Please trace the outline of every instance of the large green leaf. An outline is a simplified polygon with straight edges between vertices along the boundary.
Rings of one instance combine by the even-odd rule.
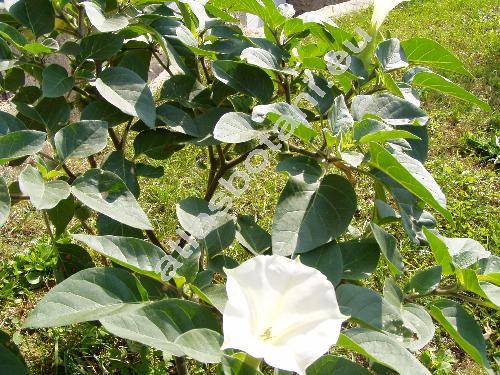
[[[391,94],[385,93],[370,95],[359,95],[354,97],[351,108],[354,120],[359,121],[363,120],[366,115],[373,115],[379,117],[385,122],[391,125],[405,125],[412,124],[416,121],[422,125],[426,124],[429,118],[424,111],[414,104]]]
[[[412,355],[394,339],[382,333],[365,328],[354,328],[343,332],[340,336],[337,345],[356,352],[370,359],[394,370],[401,374],[410,374],[414,375],[421,374],[430,375],[431,373]]]
[[[114,151],[106,156],[101,165],[101,169],[109,171],[115,174],[119,177],[124,181],[128,188],[137,199],[140,193],[140,189],[139,184],[137,178],[136,165],[124,157],[123,152],[121,151]]]
[[[342,279],[357,280],[369,277],[376,269],[380,256],[380,252],[378,244],[372,239],[365,239],[361,240],[353,240],[339,243],[339,247],[342,254],[343,266],[343,270]]]
[[[261,1],[257,0],[241,0],[237,1],[227,0],[211,0],[210,3],[217,8],[224,8],[232,12],[237,11],[249,13],[257,15],[260,18],[273,29],[285,21],[286,19],[277,8],[275,4],[272,0],[265,0]]]
[[[27,41],[23,34],[22,34],[15,28],[6,23],[0,22],[0,36],[1,36],[8,41],[9,41],[20,46],[26,45]]]
[[[486,351],[486,344],[480,328],[476,322],[460,304],[451,300],[445,299],[441,299],[430,304],[429,309],[432,316],[453,338],[465,352],[466,352],[478,363],[486,368],[490,367]]]
[[[94,3],[89,1],[85,1],[80,3],[84,8],[88,18],[94,27],[101,32],[111,32],[120,30],[124,28],[128,25],[128,21],[127,17],[119,15],[113,17],[107,18],[104,15],[100,7]]]
[[[82,38],[80,45],[82,49],[78,57],[82,60],[90,59],[101,60],[108,60],[119,52],[123,44],[123,37],[119,35],[111,33],[99,33],[97,34],[92,34],[86,37]]]
[[[378,330],[383,330],[394,335],[403,336],[403,334],[407,337],[411,335],[411,331],[405,329],[401,311],[382,296],[371,290],[363,287],[351,284],[342,284],[337,288],[336,293],[340,309],[343,314],[350,317],[355,320]]]
[[[420,270],[411,278],[405,287],[405,291],[409,293],[427,294],[431,292],[437,288],[441,280],[442,268],[441,266],[436,266],[421,270]]]
[[[28,375],[28,371],[27,366],[16,345],[12,342],[7,334],[0,330],[0,373],[3,374]]]
[[[56,236],[63,234],[66,228],[73,217],[75,212],[75,204],[74,199],[71,195],[67,198],[62,200],[53,208],[47,211],[47,213],[52,224],[54,225],[55,229]]]
[[[439,212],[448,220],[452,220],[451,214],[446,209],[446,199],[440,188],[431,175],[419,161],[410,157],[402,152],[395,150],[391,153],[379,144],[372,142],[370,145],[371,158],[370,162],[372,165],[386,174],[409,191]]]
[[[343,134],[351,130],[354,124],[354,120],[348,109],[345,99],[343,95],[339,95],[334,99],[333,106],[329,112],[328,117],[332,130],[333,135],[336,136]]]
[[[258,364],[255,364],[256,360],[250,356],[250,358],[243,353],[238,353],[232,356],[224,355],[222,362],[217,369],[217,375],[264,375],[258,368]]]
[[[405,68],[409,65],[404,51],[401,47],[400,39],[394,38],[390,38],[378,44],[376,51],[376,55],[379,61],[382,66],[384,71],[388,71]]]
[[[174,342],[184,333],[196,329],[208,329],[217,332],[220,328],[216,316],[206,307],[189,301],[174,299],[170,299],[146,304],[138,305],[135,309],[131,309],[119,314],[111,315],[101,319],[103,326],[114,335],[141,343],[176,356],[184,356],[183,345],[178,345]],[[181,339],[181,344],[186,344],[186,339]],[[196,354],[192,347],[189,354]],[[204,354],[199,353],[200,357]]]
[[[217,123],[214,130],[214,137],[218,140],[227,143],[243,143],[257,138],[262,134],[268,130],[262,128],[262,126],[252,120],[251,116],[247,114],[238,112],[229,112],[231,113],[224,114]]]
[[[96,100],[90,102],[82,111],[80,116],[80,120],[99,120],[104,121],[108,123],[108,127],[113,127],[117,125],[121,124],[131,119],[132,118],[107,102],[102,100]]]
[[[397,247],[397,241],[395,237],[388,233],[382,228],[375,223],[371,223],[370,225],[373,234],[380,248],[381,252],[386,260],[390,270],[392,274],[396,276],[400,274],[404,269],[403,258]]]
[[[138,280],[126,270],[115,268],[92,268],[81,271],[65,280],[53,288],[40,300],[35,308],[28,316],[25,326],[31,328],[54,327],[96,320],[129,309],[136,309],[135,305],[144,300],[144,291]]]
[[[487,281],[495,284],[500,286],[500,257],[493,255],[487,258],[480,259],[478,263],[478,268],[479,279],[483,281]]]
[[[19,186],[22,193],[30,197],[30,200],[33,206],[38,210],[54,208],[60,201],[67,198],[70,194],[70,187],[67,182],[60,180],[46,182],[38,170],[30,165],[27,166],[19,176]]]
[[[400,129],[401,126],[396,129],[380,121],[368,118],[357,123],[354,129],[354,139],[360,143],[365,144],[372,142],[382,143],[387,141],[399,139],[415,139],[420,140],[420,138],[409,131]]]
[[[405,326],[415,333],[413,336],[404,340],[403,345],[411,351],[416,351],[421,349],[431,341],[435,333],[435,328],[431,317],[423,307],[412,303],[402,306],[402,315]]]
[[[73,88],[74,83],[74,79],[72,76],[68,76],[66,69],[59,65],[55,64],[51,64],[44,69],[42,73],[42,89],[44,97],[56,97],[63,96]]]
[[[127,188],[125,184],[118,176],[111,172],[98,169],[91,169],[86,172],[75,180],[71,189],[72,194],[80,201],[92,209],[105,215],[121,223],[140,229],[151,230],[152,227],[146,215],[139,205],[132,194]]]
[[[244,247],[255,255],[261,254],[271,248],[271,238],[270,234],[257,224],[251,216],[245,215],[237,218],[236,235],[236,240]]]
[[[272,241],[273,245],[273,253],[286,256],[310,251],[333,240],[338,236],[344,233],[351,221],[357,206],[355,192],[350,182],[339,175],[328,175],[321,179],[321,169],[314,160],[304,157],[288,158],[277,166],[279,171],[287,171],[291,175],[279,199],[273,221]]]
[[[243,50],[240,56],[242,60],[246,60],[248,64],[257,66],[264,69],[267,69],[286,74],[295,75],[299,73],[292,69],[288,68],[283,68],[281,64],[281,58],[275,55],[271,51],[261,48],[250,47]]]
[[[40,131],[28,130],[21,130],[8,133],[8,134],[0,136],[0,164],[2,164],[6,161],[34,154],[38,152],[42,149],[46,139],[46,134]]]
[[[428,241],[437,263],[442,266],[442,271],[444,275],[448,275],[454,272],[455,267],[462,269],[469,267],[481,259],[487,258],[491,255],[481,244],[474,240],[466,238],[448,238],[440,236],[424,227],[423,231]]]
[[[333,374],[338,375],[367,375],[371,374],[369,371],[357,363],[349,360],[345,358],[331,355],[325,355],[319,359],[307,368],[306,375],[331,375]]]
[[[84,158],[95,154],[104,149],[107,145],[108,127],[106,122],[97,120],[84,120],[69,125],[63,128],[56,133],[54,137],[54,141],[59,158],[63,161],[72,158]]]
[[[24,123],[17,118],[11,114],[6,112],[0,111],[0,136],[8,134],[8,133],[22,130],[26,130],[26,127]]]
[[[445,48],[438,43],[432,40],[424,38],[417,37],[404,41],[402,41],[401,44],[406,54],[407,58],[411,63],[427,65],[428,66],[445,70],[471,76],[471,75],[465,67],[464,64]]]
[[[91,248],[101,254],[109,258],[114,262],[135,272],[139,273],[161,280],[160,269],[165,252],[158,247],[148,242],[136,238],[113,236],[102,236],[78,235],[72,237],[84,243]]]
[[[191,136],[198,137],[202,136],[199,128],[193,120],[186,112],[179,108],[169,104],[161,104],[156,110],[158,120],[163,124],[167,126],[173,130],[177,132],[183,133]]]
[[[489,105],[461,87],[448,79],[438,74],[432,72],[422,71],[414,75],[411,83],[416,86],[434,90],[472,103],[484,110],[489,112],[492,110]]]
[[[335,286],[339,283],[342,278],[343,268],[342,254],[340,248],[336,242],[332,242],[306,253],[300,255],[300,261],[306,265],[315,268],[325,275],[330,282]]]
[[[231,245],[235,238],[235,219],[230,215],[220,211],[210,209],[208,204],[205,200],[198,198],[192,197],[180,201],[176,207],[177,216],[182,227],[193,236],[199,240],[202,240],[206,248],[211,256],[215,255]]]
[[[155,129],[146,130],[138,134],[134,140],[134,150],[136,156],[143,154],[155,160],[163,160],[168,158],[175,152],[182,149],[183,145],[190,137],[180,133],[175,133],[163,128],[159,128]]]
[[[149,88],[142,78],[134,72],[126,68],[120,67],[113,67],[105,69],[96,80],[96,87],[99,93],[111,104],[118,108],[123,112],[132,116],[138,117],[147,125],[152,128],[155,126],[156,116],[156,111],[152,94]]]
[[[456,270],[457,280],[459,281],[461,288],[465,289],[478,295],[492,302],[494,306],[490,307],[500,310],[500,287],[497,286],[489,282],[483,281],[479,281],[478,275],[473,269],[469,269]]]
[[[8,12],[22,24],[32,30],[36,36],[49,33],[54,29],[55,21],[55,14],[50,0],[19,0],[12,5]]]
[[[213,63],[213,71],[216,78],[223,83],[233,88],[238,91],[248,94],[255,97],[264,103],[270,101],[274,91],[274,86],[272,81],[268,74],[263,70],[261,68],[244,63],[227,60],[218,60]]]
[[[9,192],[8,187],[3,177],[1,175],[0,178],[0,227],[4,225],[8,219],[9,213],[10,213],[11,201]]]
[[[217,363],[221,362],[223,354],[221,347],[223,343],[223,336],[219,333],[213,330],[204,328],[190,330],[182,334],[175,340],[175,344],[189,357],[203,363]]]

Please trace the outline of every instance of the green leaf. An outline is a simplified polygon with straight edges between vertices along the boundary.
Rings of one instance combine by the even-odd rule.
[[[416,37],[402,42],[400,42],[406,54],[408,61],[415,64],[421,64],[436,68],[458,73],[472,77],[472,76],[461,61],[446,49],[438,43],[429,39]]]
[[[342,284],[336,290],[337,299],[339,304],[340,311],[345,315],[356,321],[369,326],[373,329],[383,330],[395,335],[402,336],[403,334],[408,335],[408,329],[405,329],[403,320],[400,309],[396,307],[381,296],[370,289],[351,284]]]
[[[7,222],[8,218],[10,212],[11,202],[10,196],[7,184],[2,176],[0,176],[0,227],[4,225]]]
[[[304,157],[295,157],[286,160],[278,165],[278,170],[286,170],[290,173],[290,168],[302,168],[305,164],[306,168],[300,171],[293,171],[285,187],[280,196],[273,220],[272,245],[274,254],[286,256],[310,251],[329,242],[344,233],[351,221],[357,206],[355,192],[349,181],[338,175],[328,175],[320,180],[321,169],[314,160]]]
[[[257,15],[260,18],[270,27],[274,29],[279,25],[283,23],[286,19],[280,12],[272,0],[265,0],[261,1],[255,0],[240,0],[236,2],[229,0],[213,0],[209,3],[219,9],[224,8],[231,12],[237,11],[249,13]]]
[[[442,266],[442,271],[444,275],[448,275],[454,272],[455,267],[462,269],[469,267],[481,259],[490,257],[491,253],[485,250],[481,244],[474,240],[466,238],[447,238],[438,235],[424,227],[423,230],[428,241],[437,263]]]
[[[500,286],[500,258],[493,255],[487,258],[480,259],[478,263],[479,268],[478,272],[479,276],[478,275],[479,279],[483,281],[487,281],[495,284]]]
[[[260,48],[250,47],[243,50],[240,57],[242,60],[246,60],[248,64],[260,67],[260,68],[267,69],[278,72],[295,76],[299,74],[295,70],[288,68],[283,68],[281,64],[281,58],[275,55],[271,51]]]
[[[143,239],[144,237],[142,230],[123,224],[106,216],[102,214],[97,214],[96,224],[97,232],[101,235],[107,235],[129,237]]]
[[[221,362],[223,354],[221,347],[223,343],[223,336],[219,333],[213,330],[205,328],[193,329],[182,334],[175,340],[175,344],[188,356],[199,362],[206,363],[217,363]]]
[[[111,33],[100,33],[96,34],[92,34],[83,38],[82,39],[80,45],[81,50],[79,54],[80,60],[92,59],[99,60],[107,60],[116,55],[121,50],[124,40],[122,36]]]
[[[161,124],[165,125],[172,129],[173,131],[197,137],[203,136],[202,135],[199,128],[190,116],[186,112],[179,108],[169,104],[162,104],[156,109],[157,115],[158,120],[160,120]]]
[[[50,0],[19,0],[10,7],[9,12],[13,17],[17,19],[20,23],[29,28],[34,32],[35,36],[39,36],[43,34],[48,34],[54,29],[55,23],[55,14]]]
[[[397,247],[397,241],[395,237],[388,233],[382,228],[375,223],[371,223],[370,226],[373,234],[387,263],[392,274],[395,276],[399,275],[404,269],[403,258]]]
[[[181,356],[185,355],[183,348],[174,342],[184,333],[196,329],[207,329],[219,332],[219,324],[216,317],[208,308],[189,301],[174,299],[169,299],[137,306],[133,309],[127,310],[122,313],[111,315],[101,319],[104,328],[116,336],[141,343],[176,356]],[[194,350],[189,350],[193,355]],[[181,344],[185,340],[181,339]]]
[[[142,78],[134,72],[128,69],[121,67],[111,67],[103,71],[96,81],[96,88],[101,95],[111,104],[118,108],[123,112],[134,117],[138,117],[147,125],[152,128],[155,126],[156,116],[156,111],[152,94],[149,88]]]
[[[236,227],[236,240],[244,247],[255,255],[263,254],[267,250],[271,248],[271,238],[270,234],[257,224],[251,216],[248,215],[238,216]]]
[[[369,277],[376,269],[380,256],[380,252],[378,244],[372,239],[365,239],[359,241],[355,240],[339,243],[339,247],[342,254],[343,264],[343,271],[342,278],[350,280],[359,280]]]
[[[341,281],[343,272],[343,266],[342,255],[340,248],[336,242],[332,242],[322,246],[314,250],[300,255],[300,261],[307,266],[315,268],[325,275],[330,282],[335,286]]]
[[[207,88],[202,84],[192,75],[174,75],[165,81],[163,84],[160,95],[161,99],[173,101],[180,103],[183,107],[194,108],[207,105],[206,100],[204,97],[207,92]]]
[[[478,295],[492,302],[496,306],[490,306],[500,311],[500,287],[488,282],[483,281],[479,281],[477,273],[471,269],[456,270],[456,276],[461,288],[465,289]]]
[[[354,120],[359,121],[363,120],[367,114],[378,117],[388,124],[393,125],[408,125],[417,122],[421,125],[425,125],[429,118],[424,111],[414,104],[401,98],[388,93],[370,95],[358,95],[354,97],[351,108]]]
[[[222,362],[218,368],[217,366],[217,375],[264,375],[258,368],[258,366],[253,363],[256,360],[247,356],[239,355],[242,353],[238,353],[232,356],[223,355]]]
[[[435,328],[431,317],[423,307],[415,304],[407,304],[403,306],[402,313],[403,319],[405,326],[415,333],[411,338],[405,338],[403,345],[411,351],[416,351],[420,350],[425,346],[433,339],[435,332]]]
[[[235,238],[235,219],[230,215],[221,211],[211,210],[208,204],[205,200],[199,198],[191,197],[180,201],[176,207],[177,216],[182,227],[198,240],[202,240],[210,256],[215,255],[231,245]]]
[[[458,85],[446,78],[442,76],[432,72],[421,71],[416,74],[411,81],[412,85],[437,91],[457,98],[472,103],[476,105],[485,111],[489,112],[493,111],[489,104],[481,100]]]
[[[307,368],[306,375],[331,375],[333,374],[338,375],[367,375],[371,374],[369,371],[360,365],[345,358],[331,355],[325,355],[319,359]]]
[[[486,344],[480,328],[476,322],[461,305],[451,300],[445,299],[441,299],[431,303],[428,307],[433,318],[447,331],[463,350],[469,354],[476,362],[486,368],[490,368],[490,366],[486,351]]]
[[[364,356],[373,361],[377,362],[402,374],[410,374],[414,375],[421,374],[430,375],[431,373],[412,355],[394,339],[382,333],[365,328],[354,328],[345,331],[341,334],[337,345],[356,352]]]
[[[306,91],[310,97],[308,100],[321,114],[325,114],[331,109],[334,102],[335,98],[339,96],[340,92],[335,87],[331,87],[329,83],[323,76],[313,73],[309,76],[308,85]]]
[[[128,25],[128,19],[124,16],[118,15],[108,18],[105,17],[100,7],[92,2],[88,1],[80,2],[80,5],[83,5],[88,18],[92,24],[98,31],[103,32],[111,32],[120,30],[124,28]]]
[[[8,91],[15,92],[21,87],[25,85],[25,73],[22,69],[17,67],[13,67],[13,68],[7,71],[4,75],[2,85],[4,89]]]
[[[105,215],[119,222],[135,228],[150,230],[153,228],[146,215],[137,202],[132,194],[127,188],[125,184],[118,176],[111,172],[98,169],[91,169],[86,172],[75,180],[71,189],[72,194],[81,202],[92,209]]]
[[[45,182],[39,171],[30,165],[27,166],[19,176],[19,186],[22,193],[30,197],[30,200],[33,206],[38,210],[54,208],[60,201],[67,198],[70,194],[70,187],[67,182],[60,180]]]
[[[209,304],[213,306],[221,313],[223,313],[228,298],[227,295],[225,285],[221,284],[216,284],[205,286],[198,286],[193,284],[190,286],[194,293],[198,295],[202,300]]]
[[[154,130],[147,130],[139,133],[134,140],[134,150],[136,156],[143,154],[155,160],[164,160],[170,157],[174,153],[182,148],[184,143],[190,138],[184,134],[176,133],[170,131],[162,128],[158,128]]]
[[[378,144],[373,142],[370,145],[371,159],[370,163],[407,189],[416,196],[439,212],[448,220],[452,220],[451,214],[446,209],[446,199],[441,189],[430,174],[419,161],[399,151],[395,150],[391,153]]]
[[[403,139],[415,139],[420,140],[419,137],[408,131],[394,128],[380,121],[368,118],[358,122],[354,129],[354,139],[362,144],[368,144],[372,142],[382,143],[390,140]]]
[[[130,161],[125,158],[122,151],[114,151],[106,156],[101,165],[101,169],[109,171],[115,174],[119,177],[124,181],[128,188],[137,199],[140,193],[140,189],[137,178],[136,169],[136,165]]]
[[[134,276],[125,270],[114,268],[92,268],[83,270],[63,281],[48,292],[38,303],[34,310],[29,314],[24,326],[31,328],[56,327],[100,319],[106,316],[131,309],[136,309],[136,303],[143,301],[142,287]]]
[[[54,141],[60,161],[64,161],[70,158],[84,158],[95,154],[104,149],[107,145],[108,127],[106,122],[97,120],[84,120],[69,125],[63,128],[56,133],[54,137]]]
[[[435,266],[423,270],[419,270],[408,282],[405,287],[405,291],[408,293],[428,294],[437,288],[441,280],[442,268],[441,266]]]
[[[75,239],[84,243],[95,251],[109,258],[114,262],[133,271],[153,278],[161,281],[160,268],[162,265],[162,259],[166,253],[158,247],[148,242],[136,238],[113,236],[101,236],[79,235],[77,234],[72,236]]]
[[[54,226],[56,230],[56,236],[59,236],[65,232],[67,226],[73,217],[75,212],[75,205],[73,197],[69,196],[68,198],[62,200],[53,208],[47,211],[47,213],[51,222]]]
[[[26,38],[15,28],[6,23],[0,22],[0,35],[8,41],[10,41],[15,44],[19,46],[24,46],[27,42]]]
[[[9,113],[1,111],[0,112],[0,136],[8,134],[8,133],[23,130],[27,130],[25,124],[17,118]]]
[[[28,371],[27,366],[16,345],[12,342],[7,334],[0,330],[0,373],[5,374],[28,375]]]
[[[229,112],[231,113],[224,114],[217,123],[214,130],[214,137],[218,140],[227,143],[243,143],[254,139],[268,131],[264,127],[264,130],[261,125],[253,121],[251,116],[247,114],[238,112]]]
[[[376,51],[376,55],[384,71],[390,71],[398,69],[406,68],[408,65],[407,59],[404,51],[401,46],[399,39],[395,38],[390,38],[378,44]]]
[[[345,102],[345,99],[343,95],[339,95],[334,99],[333,106],[331,110],[328,115],[329,122],[332,128],[332,135],[337,136],[343,134],[351,130],[354,124],[354,120]]]
[[[44,97],[58,97],[64,95],[72,89],[75,81],[73,77],[69,76],[65,68],[59,65],[55,64],[51,64],[44,69],[42,73],[43,80],[42,81],[42,89]]]
[[[8,133],[8,134],[0,136],[0,164],[2,164],[6,161],[26,156],[32,155],[38,152],[42,149],[46,139],[46,134],[43,132],[31,130],[21,130]]]
[[[92,101],[81,111],[80,120],[99,120],[104,121],[108,123],[108,127],[113,127],[120,124],[124,123],[132,118],[129,115],[125,114],[118,109],[112,105],[104,101],[98,100]]]
[[[213,71],[216,78],[223,83],[233,88],[238,91],[248,94],[256,98],[265,103],[269,102],[274,92],[274,86],[272,81],[268,74],[262,69],[245,63],[226,60],[218,60],[213,63]]]

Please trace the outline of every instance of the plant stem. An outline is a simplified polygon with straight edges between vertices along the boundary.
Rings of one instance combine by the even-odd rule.
[[[68,167],[65,163],[61,163],[61,166],[65,172],[68,176],[69,177],[69,181],[67,182],[72,183],[76,178],[76,177]]]
[[[87,159],[91,168],[97,168],[97,163],[93,155],[92,155],[87,158]]]
[[[108,133],[111,139],[116,150],[119,150],[121,146],[120,140],[118,138],[116,134],[112,128],[108,128]]]
[[[185,359],[181,357],[175,357],[175,363],[177,371],[177,375],[188,375],[188,371],[186,366]]]
[[[46,227],[48,233],[51,239],[51,242],[54,243],[55,239],[50,225],[50,221],[47,214],[46,210],[42,210],[42,213],[43,217]]]
[[[158,237],[156,235],[153,230],[147,230],[145,231],[148,238],[151,242],[160,248],[166,253],[168,254],[167,250],[166,249],[160,241]]]
[[[120,143],[120,149],[123,151],[126,145],[127,138],[130,128],[132,124],[133,119],[130,119],[123,131]]]
[[[152,50],[152,53],[153,55],[161,66],[168,72],[170,76],[172,76],[174,75],[170,69],[169,64],[165,64],[160,58],[156,51]]]

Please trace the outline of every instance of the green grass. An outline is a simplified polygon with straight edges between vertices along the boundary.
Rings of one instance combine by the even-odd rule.
[[[499,134],[498,113],[487,114],[469,104],[427,92],[423,98],[424,107],[431,118],[429,126],[431,154],[427,165],[448,197],[448,205],[454,219],[450,224],[438,216],[440,230],[447,236],[475,238],[494,253],[499,254],[500,242],[500,185],[497,171],[492,163],[485,161],[467,141],[466,133],[481,139],[487,139]],[[413,0],[392,13],[383,29],[402,39],[418,36],[436,40],[463,60],[475,79],[452,75],[447,76],[488,102],[497,112],[499,107],[499,94],[498,61],[500,61],[499,4],[497,0]],[[99,374],[109,370],[122,373],[165,374],[168,369],[159,354],[149,350],[139,349],[126,341],[114,338],[96,326],[86,324],[68,328],[28,331],[16,336],[33,374],[64,373],[61,366],[65,366],[70,373]],[[157,163],[165,168],[165,176],[157,180],[143,180],[141,202],[162,240],[174,236],[176,224],[175,204],[183,198],[202,195],[208,171],[201,166],[206,157],[200,149],[189,147],[177,153],[167,161]],[[9,224],[0,230],[0,260],[7,261],[26,250],[35,251],[43,234],[43,220],[24,201],[14,208]],[[269,229],[277,200],[286,179],[270,168],[260,174],[252,176],[251,190],[234,201],[235,212],[253,215],[262,226]],[[446,335],[440,333],[427,349],[433,369],[447,368],[450,362],[454,373],[474,374],[480,371]],[[0,301],[0,328],[12,333],[18,332],[27,313],[47,289],[35,290],[25,288],[11,298]],[[409,274],[433,262],[430,253],[414,247],[403,236],[398,236]],[[494,347],[498,339],[498,316],[477,307],[472,313],[481,319],[483,325],[491,335],[488,341],[490,355],[499,349]],[[367,27],[369,20],[369,10],[338,21],[341,25],[353,30],[355,26]],[[361,182],[358,193],[361,208],[366,209],[370,193]],[[370,281],[380,287],[385,274],[383,270]],[[230,250],[231,255],[242,258],[242,252],[236,247]],[[354,224],[362,225],[365,218],[361,215]],[[393,235],[400,231],[400,227],[394,227]],[[206,373],[203,369],[197,368],[199,374]]]

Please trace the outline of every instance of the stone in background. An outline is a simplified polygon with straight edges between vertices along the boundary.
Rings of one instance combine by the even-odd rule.
[[[314,11],[318,10],[327,6],[333,5],[347,1],[348,0],[287,0],[287,3],[292,4],[296,10],[297,14],[299,14],[310,11]]]

